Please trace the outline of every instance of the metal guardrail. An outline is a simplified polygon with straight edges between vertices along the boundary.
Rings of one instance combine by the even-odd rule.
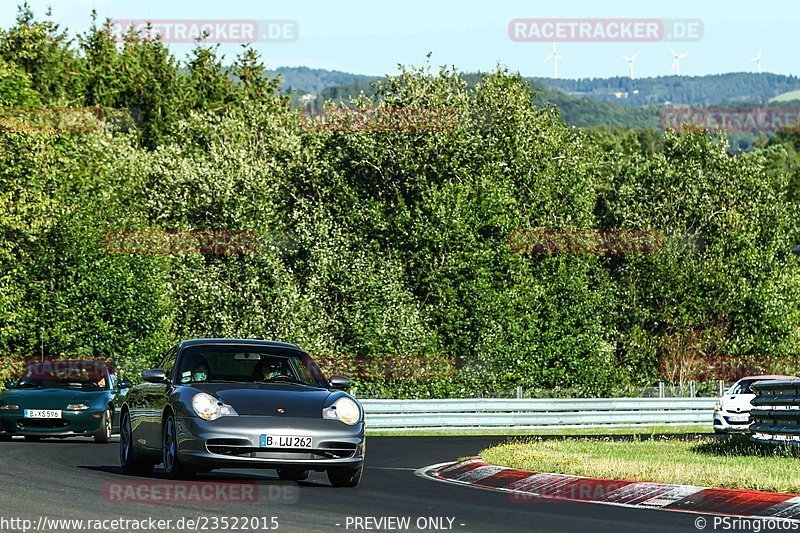
[[[462,399],[440,400],[387,400],[367,399],[361,400],[365,413],[366,425],[368,429],[414,430],[541,429],[611,427],[632,427],[644,425],[711,425],[713,408],[717,398],[617,398],[613,399]]]
[[[772,444],[800,444],[800,380],[772,380],[756,382],[750,386],[756,396],[750,403],[755,407],[750,411],[751,423],[750,427],[751,439],[757,442]]]

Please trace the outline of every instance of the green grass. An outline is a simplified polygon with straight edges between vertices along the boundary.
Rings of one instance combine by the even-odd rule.
[[[800,100],[800,90],[792,91],[780,94],[769,100],[771,102],[786,102],[794,100]]]
[[[402,431],[385,429],[377,429],[371,430],[367,427],[367,435],[372,436],[514,436],[557,435],[571,436],[624,435],[683,434],[702,434],[711,433],[712,429],[709,425],[697,426],[688,425],[682,426],[649,425],[624,428],[583,428],[561,429],[515,430],[458,430],[439,429]]]
[[[674,439],[659,437],[638,441],[616,442],[609,439],[527,439],[504,444],[484,450],[480,455],[483,460],[491,464],[541,472],[568,474],[619,480],[644,481],[781,492],[800,492],[800,450],[773,447],[751,443],[746,436],[741,435],[719,440],[703,436],[687,439]]]

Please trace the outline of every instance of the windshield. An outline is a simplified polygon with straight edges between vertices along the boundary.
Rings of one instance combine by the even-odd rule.
[[[84,390],[102,390],[108,387],[108,378],[106,368],[103,363],[94,361],[53,361],[31,365],[24,372],[18,384],[18,388],[74,388]]]
[[[309,355],[295,350],[263,346],[231,346],[201,345],[187,348],[182,353],[179,365],[178,382],[185,384],[191,383],[223,381],[253,383],[294,383],[303,385],[327,387],[327,380]]]
[[[741,394],[752,394],[750,387],[751,384],[755,382],[755,380],[740,380],[729,389],[728,394],[732,395]]]

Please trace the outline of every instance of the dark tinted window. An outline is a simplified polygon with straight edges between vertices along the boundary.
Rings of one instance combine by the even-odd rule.
[[[177,351],[177,347],[173,347],[167,351],[158,367],[166,372],[167,376],[171,378],[173,377],[173,371],[175,364],[175,360]]]
[[[742,380],[737,383],[730,389],[729,394],[735,395],[736,394],[752,394],[750,387],[751,384],[755,382],[755,380]]]

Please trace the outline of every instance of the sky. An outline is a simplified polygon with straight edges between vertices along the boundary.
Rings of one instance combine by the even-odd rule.
[[[639,53],[635,63],[635,77],[669,75],[673,57],[666,44],[679,53],[689,53],[680,62],[681,75],[698,75],[756,70],[756,63],[750,60],[762,49],[761,62],[764,72],[800,75],[797,38],[800,34],[800,1],[773,1],[759,10],[757,1],[675,0],[664,2],[561,0],[555,2],[503,0],[476,2],[448,0],[406,0],[402,2],[307,0],[282,1],[230,0],[219,2],[199,0],[28,0],[37,15],[43,16],[48,5],[52,7],[53,19],[74,33],[88,29],[91,9],[96,9],[101,18],[124,19],[246,19],[295,21],[299,34],[292,42],[263,42],[254,44],[269,69],[284,66],[304,66],[371,75],[396,73],[398,65],[455,65],[460,71],[492,71],[498,64],[527,76],[553,76],[553,63],[541,61],[552,51],[552,42],[515,42],[508,34],[511,19],[696,19],[702,22],[702,39],[688,42],[559,42],[558,53],[565,59],[557,65],[562,78],[604,77],[628,75],[628,64],[619,56]],[[0,0],[0,28],[12,26],[17,10],[15,0]],[[192,44],[168,44],[175,55],[183,60],[191,49]],[[220,49],[229,60],[242,48],[238,44],[222,44]]]

